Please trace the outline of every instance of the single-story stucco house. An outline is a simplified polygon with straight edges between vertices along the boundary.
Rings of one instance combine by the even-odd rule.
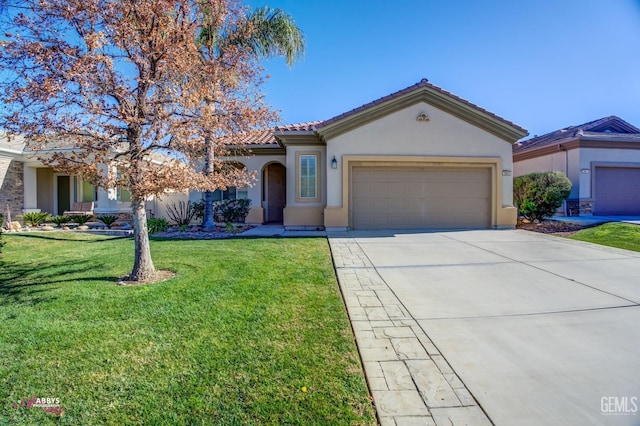
[[[246,166],[261,171],[260,183],[248,190],[248,197],[254,201],[248,221],[259,222],[282,219],[286,227],[322,227],[333,229],[486,228],[515,226],[516,210],[512,204],[512,144],[527,134],[524,129],[444,90],[423,79],[416,84],[325,121],[276,128],[268,145],[254,150],[255,156],[247,161]]]
[[[248,223],[282,222],[288,229],[322,228],[335,230],[358,229],[494,228],[515,226],[517,213],[512,201],[512,145],[527,134],[526,130],[438,87],[424,79],[416,84],[325,121],[283,126],[264,131],[252,147],[252,156],[229,159],[259,173],[255,186],[215,191],[218,199],[249,198],[252,206],[247,219]],[[16,210],[38,209],[57,212],[69,201],[96,201],[95,213],[128,207],[125,190],[113,193],[92,187],[77,177],[56,174],[17,153],[6,155],[0,146],[0,175],[4,195],[7,176],[15,182],[9,184],[13,197],[0,196],[0,203],[12,202]],[[152,215],[163,215],[157,199],[148,206]],[[190,193],[190,200],[201,199],[200,193]],[[23,190],[23,201],[17,194]]]
[[[572,190],[563,212],[568,215],[640,215],[640,129],[615,116],[610,116],[576,126],[571,126],[515,144],[513,148],[514,168],[514,177],[534,172],[554,171],[563,171],[572,182]]]

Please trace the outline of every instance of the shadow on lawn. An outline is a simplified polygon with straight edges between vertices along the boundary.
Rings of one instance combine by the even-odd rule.
[[[80,265],[75,261],[40,263],[36,265],[19,265],[0,260],[0,305],[8,305],[17,303],[34,305],[40,303],[55,300],[50,291],[59,287],[54,284],[60,284],[78,282],[87,282],[94,281],[115,283],[119,277],[107,275],[101,276],[95,275],[96,269],[95,265],[89,266]]]

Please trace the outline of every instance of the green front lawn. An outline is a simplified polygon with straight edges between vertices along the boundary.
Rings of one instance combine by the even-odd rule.
[[[585,229],[579,231],[569,238],[585,241],[607,246],[636,251],[640,251],[640,226],[638,225],[623,223],[607,223],[596,227]]]
[[[326,239],[272,239],[195,241],[151,241],[156,268],[176,271],[177,277],[159,284],[125,287],[115,286],[115,280],[129,272],[132,260],[133,241],[65,233],[4,235],[7,244],[0,255],[0,424],[256,424],[376,424],[346,312],[339,293]],[[20,407],[20,400],[35,397],[58,398],[66,411],[59,418],[39,408]]]

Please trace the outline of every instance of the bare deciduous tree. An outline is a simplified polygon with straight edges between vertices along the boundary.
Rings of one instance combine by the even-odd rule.
[[[134,264],[128,280],[151,280],[156,274],[150,252],[144,201],[167,190],[183,191],[190,189],[205,191],[250,184],[255,177],[242,168],[230,167],[220,159],[233,153],[243,143],[232,135],[250,132],[272,124],[277,117],[265,103],[260,89],[263,79],[252,39],[261,29],[247,21],[251,15],[241,2],[230,0],[3,0],[2,16],[5,35],[0,41],[0,91],[2,127],[10,133],[24,135],[31,149],[48,152],[39,156],[42,162],[59,170],[80,175],[106,188],[126,187],[130,190],[135,242]],[[210,37],[233,39],[235,43],[212,43],[209,56],[203,61],[202,46],[203,30]],[[208,174],[203,171],[203,158],[207,149],[206,138],[216,153]]]

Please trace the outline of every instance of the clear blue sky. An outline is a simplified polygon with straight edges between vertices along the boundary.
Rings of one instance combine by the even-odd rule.
[[[265,61],[266,72],[272,76],[265,87],[268,100],[275,109],[280,110],[283,123],[293,123],[330,118],[427,78],[432,83],[526,128],[532,136],[615,114],[640,127],[640,0],[476,0],[372,0],[368,1],[338,0],[250,0],[247,4],[254,6],[265,5],[282,8],[293,16],[306,36],[306,55],[290,70],[281,58]]]

